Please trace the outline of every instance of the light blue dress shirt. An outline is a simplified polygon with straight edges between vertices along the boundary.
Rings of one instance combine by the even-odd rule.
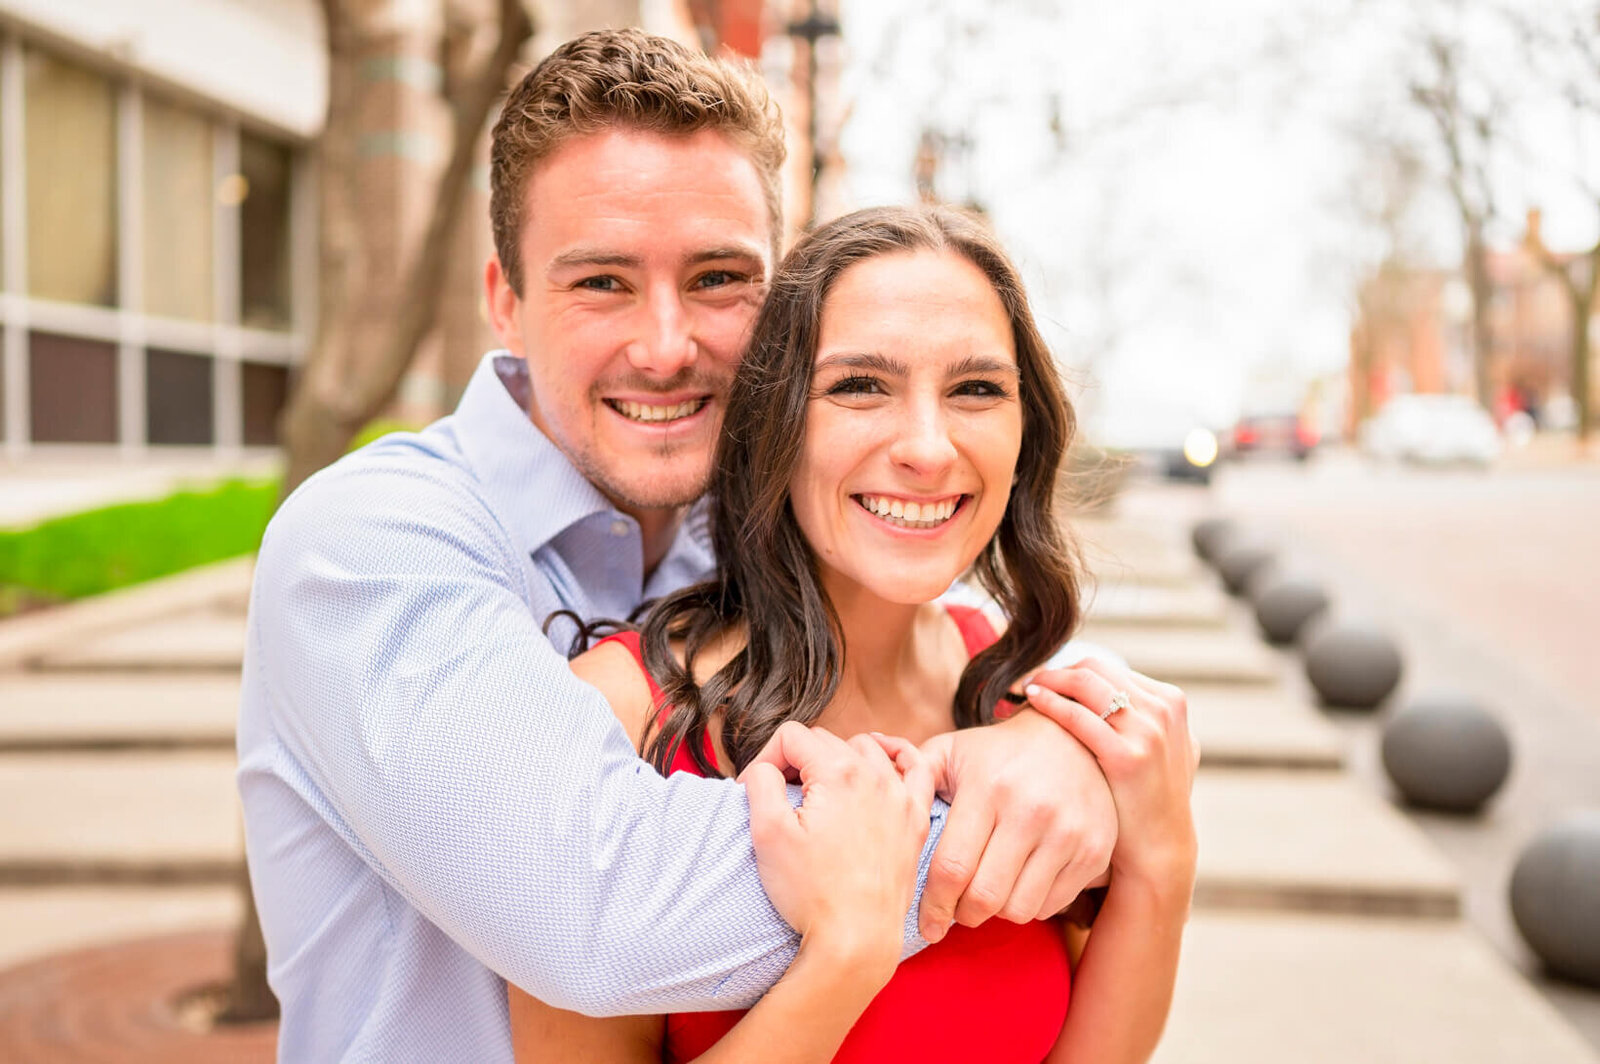
[[[554,1005],[599,1015],[748,1007],[786,970],[798,940],[765,898],[752,853],[743,788],[681,773],[664,780],[642,761],[599,693],[574,678],[540,625],[557,608],[588,616],[625,617],[639,603],[704,576],[712,562],[701,513],[691,514],[666,558],[646,581],[638,524],[615,509],[532,424],[514,393],[526,394],[524,365],[502,353],[485,356],[454,413],[419,433],[388,436],[311,477],[277,512],[261,546],[251,604],[237,745],[249,864],[269,956],[269,979],[282,1004],[280,1061],[511,1061],[504,977]],[[919,884],[945,821],[937,806]],[[921,947],[912,910],[906,921],[907,952]]]

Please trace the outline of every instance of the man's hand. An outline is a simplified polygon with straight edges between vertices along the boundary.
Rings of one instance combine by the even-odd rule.
[[[941,940],[953,920],[972,927],[995,915],[1020,924],[1060,912],[1085,888],[1104,880],[1117,836],[1117,816],[1108,785],[1093,755],[1054,721],[1026,708],[999,724],[938,735],[922,745],[922,752],[932,765],[939,794],[952,805],[925,887],[919,917],[921,932],[930,943]]]

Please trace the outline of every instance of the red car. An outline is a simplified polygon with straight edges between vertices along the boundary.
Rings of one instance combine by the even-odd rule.
[[[1301,414],[1280,412],[1248,413],[1240,417],[1233,430],[1232,450],[1235,455],[1268,454],[1291,456],[1300,461],[1306,460],[1320,442],[1320,434],[1315,424]]]

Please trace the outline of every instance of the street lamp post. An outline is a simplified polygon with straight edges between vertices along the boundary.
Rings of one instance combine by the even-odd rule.
[[[811,184],[808,207],[809,222],[814,223],[817,219],[817,195],[825,163],[824,154],[819,146],[818,97],[817,84],[819,65],[817,55],[818,42],[825,37],[838,37],[842,31],[839,21],[832,13],[822,11],[817,0],[809,0],[806,16],[789,24],[786,31],[789,37],[806,42],[807,62],[806,87],[808,144],[811,155]]]

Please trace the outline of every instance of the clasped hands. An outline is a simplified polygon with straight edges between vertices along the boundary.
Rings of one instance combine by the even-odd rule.
[[[940,734],[917,747],[902,739],[875,735],[844,740],[822,729],[786,723],[740,777],[749,792],[753,838],[763,882],[778,911],[803,935],[830,916],[827,899],[865,885],[882,913],[907,912],[934,793],[951,803],[946,826],[932,860],[919,913],[920,932],[930,943],[942,939],[953,922],[975,927],[995,915],[1020,924],[1064,910],[1083,889],[1106,882],[1118,841],[1119,811],[1102,765],[1110,756],[1117,776],[1160,777],[1187,795],[1196,758],[1181,692],[1113,665],[1090,660],[1068,669],[1048,670],[1031,677],[1028,706],[997,725]],[[1135,692],[1140,738],[1128,750],[1096,731],[1102,702],[1117,688]],[[786,780],[803,784],[803,805],[792,810],[783,791]],[[903,868],[904,874],[885,878],[882,867]],[[888,867],[872,858],[892,857]]]

